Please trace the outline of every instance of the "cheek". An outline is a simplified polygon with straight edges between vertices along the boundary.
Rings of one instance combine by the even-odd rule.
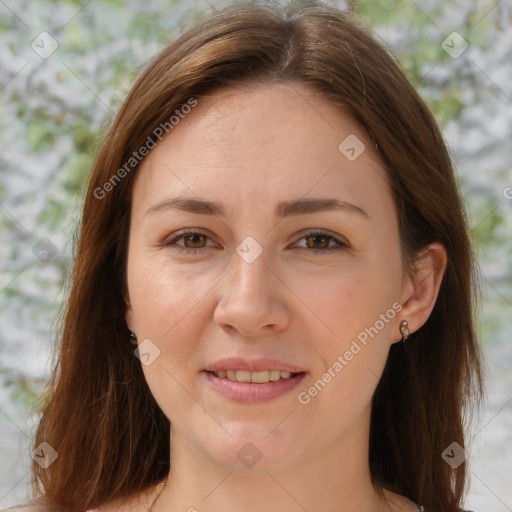
[[[143,365],[142,369],[146,380],[154,398],[171,422],[176,421],[196,405],[187,391],[192,388],[190,380],[198,370],[194,365],[194,354],[204,326],[202,317],[206,318],[203,301],[205,293],[211,286],[198,286],[199,281],[205,282],[206,278],[197,273],[195,277],[182,271],[179,266],[172,266],[162,257],[141,260],[133,265],[129,290],[133,293],[132,303],[141,340],[150,339],[158,348],[159,354],[150,365]]]
[[[323,275],[308,276],[303,273],[294,290],[304,306],[300,305],[301,309],[310,312],[309,317],[319,325],[318,334],[323,337],[326,346],[331,346],[341,350],[348,343],[367,328],[374,325],[380,318],[394,304],[397,287],[397,279],[395,270],[392,265],[385,265],[375,259],[361,257],[358,261],[346,266],[335,269]],[[388,334],[390,330],[390,323],[385,322],[383,327],[379,321],[378,330]]]
[[[377,258],[361,258],[358,263],[346,268],[342,268],[321,279],[302,279],[298,294],[302,297],[307,297],[307,303],[315,315],[311,321],[318,324],[314,340],[315,349],[323,363],[323,368],[318,369],[314,379],[329,380],[324,392],[321,383],[316,387],[322,389],[320,402],[336,402],[343,405],[343,410],[350,403],[355,407],[366,403],[364,397],[369,400],[377,384],[385,364],[390,345],[393,321],[397,313],[393,306],[397,304],[395,296],[399,274],[399,265],[385,263]]]
[[[153,258],[141,259],[133,264],[131,279],[131,292],[133,296],[132,304],[136,313],[137,324],[147,337],[154,337],[159,340],[168,339],[186,320],[187,316],[194,315],[195,305],[199,306],[209,288],[207,276],[198,272],[191,273],[178,265],[172,265],[160,256]],[[201,281],[201,286],[196,285]]]

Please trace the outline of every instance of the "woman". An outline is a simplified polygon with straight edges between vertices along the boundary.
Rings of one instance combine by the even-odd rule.
[[[237,3],[193,28],[161,52],[133,86],[97,156],[85,200],[71,289],[62,331],[59,363],[51,380],[35,442],[34,487],[39,498],[30,506],[45,510],[228,511],[460,511],[466,483],[463,406],[481,394],[481,357],[474,330],[472,283],[475,266],[464,213],[446,146],[432,115],[386,50],[348,15],[324,5],[290,6],[285,12],[251,3]]]

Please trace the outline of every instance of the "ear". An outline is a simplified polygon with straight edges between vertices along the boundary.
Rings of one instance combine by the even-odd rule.
[[[134,316],[132,307],[128,299],[124,296],[123,296],[125,304],[125,321],[128,328],[128,329],[136,335],[137,330],[136,327],[134,320]]]
[[[398,343],[402,338],[399,329],[399,323],[403,320],[407,320],[410,333],[414,333],[422,327],[429,317],[435,305],[446,267],[447,261],[447,255],[445,247],[440,243],[432,243],[419,253],[415,262],[415,273],[412,279],[408,278],[402,288],[402,295],[401,299],[402,309],[396,319],[396,325],[393,331],[393,341]]]

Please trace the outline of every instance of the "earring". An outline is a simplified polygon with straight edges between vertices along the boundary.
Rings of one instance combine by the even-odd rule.
[[[410,334],[410,333],[407,320],[402,320],[399,326],[399,329],[402,336],[402,341],[405,342],[408,338]]]
[[[129,331],[130,335],[130,340],[129,340],[132,345],[137,346],[137,339],[135,335],[132,331]]]

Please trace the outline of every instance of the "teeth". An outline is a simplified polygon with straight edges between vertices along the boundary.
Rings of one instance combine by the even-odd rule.
[[[254,372],[239,370],[220,370],[213,373],[218,377],[223,378],[227,378],[228,380],[249,383],[249,382],[258,383],[266,383],[270,381],[276,381],[280,379],[286,379],[290,378],[292,374],[287,371],[271,370]]]

